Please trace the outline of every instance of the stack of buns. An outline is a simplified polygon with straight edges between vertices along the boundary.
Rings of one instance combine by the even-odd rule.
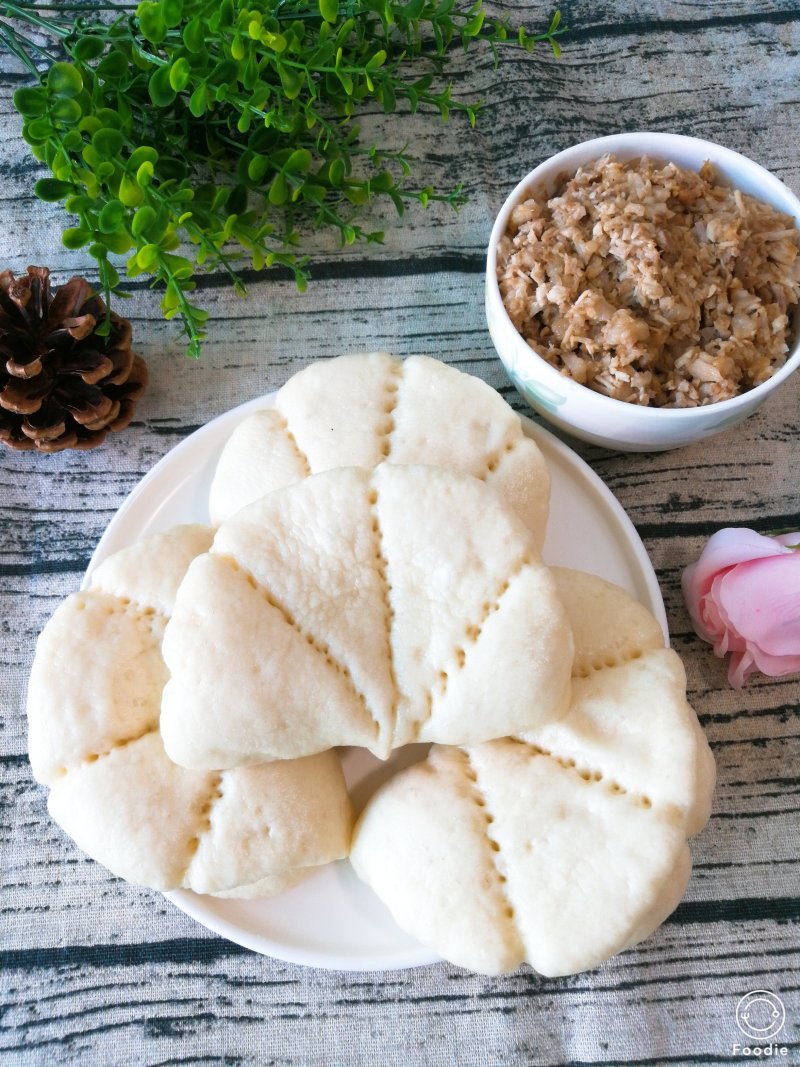
[[[273,405],[241,421],[222,451],[209,495],[210,526],[181,526],[117,552],[93,571],[87,587],[64,601],[40,636],[28,689],[29,749],[35,777],[50,787],[50,813],[85,851],[124,878],[156,888],[248,897],[279,894],[320,865],[349,856],[357,875],[385,902],[400,926],[453,962],[487,974],[508,971],[526,961],[548,976],[583,971],[649,934],[677,904],[690,874],[688,840],[708,819],[714,776],[711,754],[686,697],[684,671],[651,615],[625,592],[591,575],[546,566],[541,560],[550,488],[546,462],[510,407],[483,382],[423,356],[400,361],[381,353],[313,363],[278,391]],[[369,798],[355,825],[337,748],[356,745],[385,760],[402,745],[431,742],[423,760],[396,773]]]

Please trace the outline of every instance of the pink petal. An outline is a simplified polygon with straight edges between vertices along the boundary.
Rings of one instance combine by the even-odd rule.
[[[727,629],[727,618],[721,610],[715,596],[713,583],[712,588],[708,595],[702,598],[699,606],[700,610],[700,617],[694,621],[696,630],[701,637],[714,646],[715,654],[721,657],[725,655],[729,649]]]
[[[733,653],[729,661],[728,674],[728,678],[731,685],[737,689],[741,688],[747,680],[750,675],[757,669],[750,654],[746,651]]]
[[[721,576],[718,584],[717,599],[731,628],[745,639],[750,647],[755,646],[769,656],[792,656],[800,659],[800,553],[789,553],[778,558],[754,560],[731,569]]]
[[[717,532],[710,538],[697,562],[686,569],[683,576],[684,592],[687,597],[696,600],[707,592],[714,577],[720,571],[739,563],[760,558],[784,554],[791,551],[775,539],[757,533],[747,528],[726,528]]]
[[[712,535],[697,562],[687,567],[682,574],[682,587],[684,598],[695,628],[702,638],[713,644],[720,631],[720,622],[714,617],[714,611],[708,600],[709,594],[713,597],[712,588],[715,578],[723,571],[738,564],[760,558],[791,554],[792,550],[774,538],[766,537],[746,528],[725,528]]]

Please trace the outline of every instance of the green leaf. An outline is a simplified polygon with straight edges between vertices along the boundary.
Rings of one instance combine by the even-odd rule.
[[[43,89],[24,87],[16,90],[13,96],[14,105],[19,113],[25,118],[32,118],[45,114],[47,107],[47,95]]]
[[[343,160],[339,158],[332,161],[328,167],[328,179],[332,187],[339,188],[342,186],[346,173],[346,168]]]
[[[230,50],[231,56],[235,61],[240,62],[244,59],[246,52],[246,47],[243,38],[238,33],[231,43]]]
[[[103,234],[103,242],[109,250],[115,254],[124,254],[128,252],[132,245],[131,238],[125,230],[118,230],[116,233]]]
[[[324,199],[327,193],[326,187],[313,182],[305,182],[300,189],[303,198],[317,204],[321,203]]]
[[[75,227],[65,229],[62,235],[62,242],[67,249],[74,250],[78,249],[89,243],[92,235],[89,231],[79,227]]]
[[[250,161],[247,168],[248,177],[254,182],[258,182],[263,178],[270,166],[270,161],[268,157],[261,155],[255,155]]]
[[[174,277],[178,280],[185,280],[191,278],[194,273],[194,266],[190,260],[182,256],[170,254],[163,254],[161,258],[166,263]]]
[[[155,164],[159,159],[159,154],[155,148],[147,145],[139,145],[131,154],[128,160],[128,168],[132,170],[136,170],[145,162],[149,162]]]
[[[163,298],[161,304],[162,310],[167,313],[176,311],[179,306],[179,294],[176,285],[171,279],[168,284]]]
[[[183,17],[183,0],[161,0],[161,10],[165,23],[168,28],[174,28],[180,25]]]
[[[65,152],[78,152],[82,147],[84,142],[78,128],[66,131],[62,136],[61,141],[61,145]]]
[[[300,93],[303,85],[302,77],[292,69],[282,64],[279,67],[279,77],[286,97],[290,100],[295,100]]]
[[[255,53],[251,53],[245,63],[244,70],[240,72],[239,77],[241,83],[247,91],[253,91],[259,77],[259,72],[258,65]]]
[[[342,47],[353,30],[355,25],[353,18],[347,18],[340,26],[336,34],[335,42],[337,49]]]
[[[145,272],[143,267],[141,267],[138,261],[138,254],[135,254],[129,258],[126,264],[126,272],[129,278],[134,278]]]
[[[126,207],[138,207],[144,201],[144,192],[137,182],[131,178],[126,173],[121,180],[118,195],[119,198]]]
[[[344,190],[344,195],[350,202],[357,206],[362,206],[368,202],[369,198],[369,191],[362,185],[348,185]]]
[[[382,171],[372,178],[370,183],[372,190],[379,192],[387,192],[394,187],[394,179],[391,173],[387,171]]]
[[[149,161],[144,161],[139,167],[136,172],[136,180],[138,185],[143,188],[147,188],[151,185],[154,172],[154,167],[153,163]]]
[[[47,75],[47,85],[50,92],[59,97],[72,98],[77,96],[83,89],[83,81],[80,73],[74,65],[66,62],[56,62],[50,68]]]
[[[386,81],[378,88],[379,99],[382,104],[383,108],[385,114],[393,113],[396,109],[396,96],[393,88],[390,82]]]
[[[242,213],[246,210],[248,199],[248,192],[246,186],[242,185],[236,185],[233,189],[227,199],[226,204],[227,210],[231,213],[238,215]]]
[[[322,18],[329,23],[335,23],[339,13],[338,0],[319,0],[319,7]]]
[[[87,63],[99,57],[104,52],[106,45],[103,39],[98,36],[81,36],[69,48],[70,53],[78,62]]]
[[[122,121],[117,111],[111,108],[106,107],[102,107],[97,109],[95,113],[102,126],[118,130],[122,129]]]
[[[75,126],[80,120],[82,116],[82,112],[79,104],[74,98],[63,97],[52,102],[49,109],[49,115],[52,121],[60,126]]]
[[[277,34],[267,30],[262,30],[260,37],[260,41],[265,47],[278,54],[282,53],[286,50],[288,43],[287,38],[281,34]]]
[[[170,81],[170,72],[168,67],[159,67],[151,76],[148,83],[148,89],[151,101],[157,107],[167,107],[173,103],[177,94]]]
[[[86,211],[91,210],[95,207],[95,203],[94,199],[84,194],[77,194],[79,195],[69,196],[65,202],[65,209],[69,212],[75,214]]]
[[[284,166],[286,172],[292,174],[307,173],[310,169],[312,162],[312,157],[311,153],[308,149],[302,148],[293,151],[287,160]]]
[[[268,198],[270,203],[276,206],[280,206],[285,204],[289,197],[289,192],[286,180],[284,174],[279,172],[272,181],[268,193]]]
[[[98,130],[104,127],[96,115],[85,115],[78,125],[78,130],[83,133],[87,133],[91,136]]]
[[[201,19],[196,16],[189,21],[184,28],[182,36],[183,42],[188,51],[194,54],[198,54],[204,50],[206,33],[205,25]]]
[[[196,88],[190,97],[189,106],[189,110],[194,117],[199,118],[205,113],[207,105],[207,89],[205,83],[201,83]]]
[[[103,58],[96,68],[96,74],[102,79],[111,82],[115,82],[127,75],[129,71],[129,64],[125,55],[120,51],[111,51],[108,55]]]
[[[110,159],[118,155],[121,151],[124,144],[125,140],[122,134],[119,130],[107,128],[103,128],[96,131],[92,136],[91,143],[94,150],[101,159]]]
[[[474,37],[478,35],[484,22],[485,14],[481,9],[462,27],[461,32],[463,36],[470,37]]]
[[[49,202],[56,202],[66,198],[75,190],[71,183],[64,181],[60,181],[50,178],[46,178],[38,180],[34,187],[34,193],[39,199]]]
[[[104,278],[103,279],[112,289],[119,285],[120,279],[119,273],[112,263],[106,263],[103,269]]]
[[[105,204],[98,217],[98,227],[103,234],[111,234],[118,230],[127,214],[127,210],[125,206],[122,202],[116,199],[112,199]]]
[[[375,70],[381,67],[386,62],[387,54],[385,50],[380,50],[373,55],[366,63],[366,70]]]
[[[167,34],[167,24],[160,4],[146,0],[138,5],[136,12],[142,34],[151,44],[158,45],[162,43]]]
[[[187,86],[191,76],[191,68],[188,61],[185,57],[181,57],[174,62],[169,69],[169,81],[172,88],[179,93]]]
[[[211,204],[211,210],[216,212],[221,210],[226,205],[231,193],[231,189],[225,186],[221,186],[212,193]],[[199,190],[195,197],[199,197]]]
[[[149,243],[140,248],[137,253],[137,260],[140,267],[144,270],[150,270],[159,260],[161,253],[159,245],[154,243]]]
[[[146,236],[156,222],[157,217],[155,209],[149,205],[143,205],[136,211],[131,224],[131,231],[136,238]]]

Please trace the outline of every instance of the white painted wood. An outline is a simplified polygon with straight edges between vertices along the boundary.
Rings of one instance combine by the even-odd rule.
[[[139,287],[126,308],[153,379],[132,427],[97,451],[53,456],[0,452],[0,1058],[8,1065],[242,1063],[321,1067],[736,1063],[735,1003],[752,988],[767,988],[784,998],[788,1062],[800,1062],[798,981],[800,898],[798,759],[800,752],[797,679],[754,679],[738,694],[728,687],[724,667],[692,633],[679,589],[680,574],[715,528],[734,524],[766,530],[800,523],[800,466],[797,445],[800,380],[796,377],[754,418],[705,444],[657,455],[617,455],[569,441],[606,481],[640,531],[659,575],[675,646],[685,661],[691,697],[717,756],[719,781],[712,820],[694,846],[695,870],[686,899],[671,920],[649,940],[588,975],[545,980],[527,970],[491,980],[443,964],[410,972],[347,975],[302,968],[259,957],[208,934],[157,894],[123,884],[80,853],[47,817],[45,791],[33,782],[25,753],[24,690],[37,634],[62,597],[77,587],[94,545],[127,492],[167,449],[214,415],[275,387],[311,359],[366,349],[429,353],[482,377],[521,409],[493,353],[483,317],[482,256],[494,212],[517,179],[543,157],[580,140],[621,129],[663,129],[709,137],[756,158],[800,193],[800,8],[788,2],[577,2],[563,5],[571,29],[561,60],[507,51],[497,71],[488,59],[461,61],[464,85],[487,102],[474,134],[455,118],[443,131],[434,120],[368,118],[365,130],[414,147],[421,181],[463,182],[472,200],[458,215],[436,206],[388,227],[384,247],[339,249],[320,241],[315,281],[304,296],[271,275],[254,281],[244,302],[214,280],[201,294],[212,314],[206,351],[198,363],[185,360],[174,329],[161,321],[156,296]],[[9,97],[18,82],[4,55],[0,59],[0,266],[22,271],[28,263],[47,263],[59,280],[89,268],[84,255],[60,248],[61,210],[31,198],[34,169]],[[517,3],[504,8],[531,28],[547,19],[542,5]]]

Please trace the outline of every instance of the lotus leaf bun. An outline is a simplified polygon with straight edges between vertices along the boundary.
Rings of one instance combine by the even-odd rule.
[[[344,356],[315,362],[292,377],[277,393],[273,408],[250,415],[236,428],[223,449],[210,490],[211,522],[220,523],[267,492],[332,468],[352,466],[373,467],[385,461],[407,465],[433,465],[473,475],[492,486],[534,532],[539,547],[543,542],[549,503],[550,480],[547,465],[536,443],[524,435],[519,417],[494,389],[481,380],[429,357],[413,356],[400,360],[383,353]]]
[[[685,676],[678,656],[665,647],[656,620],[622,591],[592,576],[559,570],[558,584],[575,629],[577,647],[571,708],[566,717],[504,739],[462,747],[433,746],[427,758],[393,777],[371,799],[356,826],[351,858],[355,870],[388,907],[399,925],[450,961],[489,975],[510,971],[525,961],[548,977],[588,970],[651,933],[679,903],[692,867],[686,838],[699,832],[708,818],[714,781],[713,760],[694,713],[685,698]]]
[[[163,694],[161,728],[168,755],[183,766],[208,769],[307,755],[340,745],[361,745],[384,759],[398,746],[419,741],[469,743],[500,736],[561,716],[567,707],[573,651],[571,632],[550,571],[541,563],[533,534],[491,488],[473,477],[438,468],[383,464],[374,469],[342,467],[272,492],[222,524],[209,551],[193,561],[180,588],[164,641],[164,654],[171,676]]]
[[[161,640],[179,584],[191,560],[209,547],[214,532],[206,526],[182,526],[113,554],[92,573],[88,588],[65,599],[39,637],[28,692],[29,754],[36,779],[50,787],[48,806],[52,817],[85,851],[120,877],[161,890],[185,887],[204,894],[265,895],[279,891],[300,878],[302,869],[347,856],[352,814],[339,759],[332,751],[305,759],[217,772],[185,770],[166,756],[159,729],[161,693],[168,674],[161,655]]]

